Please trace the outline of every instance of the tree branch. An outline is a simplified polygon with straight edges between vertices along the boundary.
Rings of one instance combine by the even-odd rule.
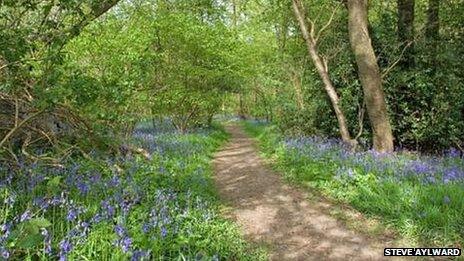
[[[322,34],[331,24],[335,16],[335,15],[339,8],[340,4],[338,4],[333,11],[331,15],[331,16],[326,24],[319,30],[315,39],[315,42],[317,42],[320,38]]]
[[[404,54],[408,47],[412,45],[413,42],[409,42],[403,49],[399,57],[393,64],[383,71],[381,78],[385,78],[392,69],[401,61],[404,56]]]
[[[8,139],[13,135],[26,123],[34,118],[38,116],[44,112],[44,110],[40,110],[42,111],[39,111],[30,115],[17,125],[10,130],[1,141],[0,143],[0,147],[4,147],[3,146]]]

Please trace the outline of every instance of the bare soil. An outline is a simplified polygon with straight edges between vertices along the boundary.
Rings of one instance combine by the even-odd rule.
[[[221,198],[230,206],[227,215],[237,222],[242,229],[244,235],[251,241],[268,248],[271,260],[383,260],[383,247],[393,247],[391,240],[375,238],[348,228],[345,223],[330,214],[330,209],[337,207],[323,198],[308,200],[307,195],[302,189],[292,187],[284,182],[279,174],[268,167],[258,154],[253,140],[244,133],[238,125],[225,126],[227,130],[231,135],[231,140],[214,158],[215,180]]]

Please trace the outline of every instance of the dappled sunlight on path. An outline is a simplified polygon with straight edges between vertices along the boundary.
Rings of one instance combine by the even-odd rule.
[[[323,201],[307,201],[304,193],[285,184],[279,175],[267,168],[256,152],[252,139],[248,138],[238,126],[227,126],[227,131],[232,134],[231,140],[225,148],[217,154],[214,163],[216,173],[215,180],[221,196],[231,207],[231,215],[243,229],[243,233],[251,240],[262,245],[269,247],[272,260],[383,260],[383,248],[390,246],[390,242],[379,242],[346,228],[343,224],[328,214],[331,208],[331,204]]]

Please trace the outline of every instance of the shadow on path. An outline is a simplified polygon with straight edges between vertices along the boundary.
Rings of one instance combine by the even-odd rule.
[[[383,260],[383,247],[390,246],[389,242],[376,242],[372,239],[348,229],[340,222],[328,214],[332,206],[328,202],[318,201],[313,202],[305,199],[305,194],[298,189],[286,185],[278,174],[267,168],[256,152],[252,139],[248,138],[239,126],[226,126],[227,131],[232,135],[230,141],[222,151],[218,152],[214,160],[215,179],[220,195],[232,208],[231,215],[242,228],[243,232],[250,240],[270,247],[270,256],[272,260]]]

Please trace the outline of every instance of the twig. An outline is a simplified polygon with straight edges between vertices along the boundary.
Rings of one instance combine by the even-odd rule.
[[[363,132],[363,124],[365,112],[365,108],[366,104],[365,100],[363,98],[363,104],[359,108],[358,118],[359,128],[358,134],[355,136],[354,140],[358,140],[362,134]]]
[[[315,42],[317,42],[320,38],[322,34],[331,24],[337,11],[338,11],[340,5],[339,3],[333,11],[331,15],[331,16],[326,24],[321,28],[317,34],[316,39],[315,37]]]
[[[382,79],[386,77],[391,70],[401,61],[403,57],[406,50],[413,42],[409,42],[403,49],[399,57],[391,66],[384,70],[381,77],[382,77]]]
[[[26,123],[44,112],[44,110],[41,110],[31,115],[26,118],[20,123],[9,131],[5,136],[0,143],[0,147],[3,147],[4,143],[17,131]]]
[[[18,126],[19,112],[18,98],[16,96],[15,101],[15,121],[14,126],[16,127]]]

